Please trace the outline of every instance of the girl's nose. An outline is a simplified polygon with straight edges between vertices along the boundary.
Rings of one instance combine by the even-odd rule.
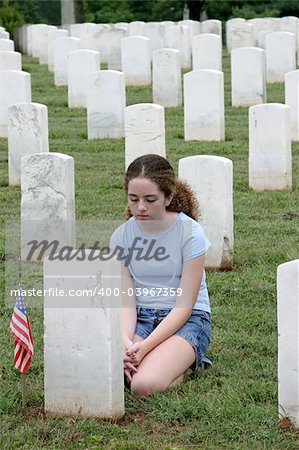
[[[144,202],[140,201],[138,205],[138,210],[141,211],[145,211],[147,208],[146,204]]]

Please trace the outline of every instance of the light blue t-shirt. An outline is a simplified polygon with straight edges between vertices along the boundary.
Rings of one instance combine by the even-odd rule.
[[[172,309],[176,302],[176,296],[180,294],[178,290],[180,283],[181,275],[184,262],[191,260],[205,253],[210,244],[205,236],[200,224],[183,213],[178,213],[175,220],[168,229],[162,233],[154,235],[145,233],[133,216],[114,231],[110,243],[110,251],[122,256],[124,263],[128,268],[133,280],[137,306],[148,308]],[[194,308],[210,312],[210,307],[205,274],[203,270],[202,281]]]

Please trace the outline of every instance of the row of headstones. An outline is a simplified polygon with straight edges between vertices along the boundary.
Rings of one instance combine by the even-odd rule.
[[[69,107],[86,107],[87,75],[100,69],[100,57],[97,52],[90,50],[74,50],[68,53],[73,44],[79,44],[71,38],[57,40],[57,50],[55,80],[57,86],[68,84],[68,101]],[[247,106],[266,101],[265,59],[264,50],[252,48],[234,49],[231,56],[232,70],[232,106]],[[153,51],[153,101],[164,106],[179,106],[182,102],[179,53],[172,50],[162,49]],[[151,82],[151,59],[147,39],[139,37],[125,38],[122,42],[122,65],[127,85],[143,85]],[[219,37],[215,35],[199,35],[194,37],[195,43],[194,50],[196,57],[196,69],[210,69],[221,70],[221,47],[217,41]],[[294,66],[295,58],[288,58],[288,50],[291,48],[288,33],[282,46],[277,45],[276,36],[268,35],[269,39],[273,37],[277,54],[273,60],[269,59],[267,64],[268,72],[268,81],[283,81],[286,72],[291,71]],[[20,70],[21,56],[18,52],[0,52],[0,70]],[[209,45],[215,43],[214,49],[218,49],[218,58],[211,57],[210,62],[201,55],[208,54],[213,55],[213,51],[208,52]],[[289,56],[294,56],[294,52],[289,52]],[[159,95],[164,91],[165,95]],[[138,64],[134,63],[138,59]],[[174,86],[168,81],[173,82]]]
[[[254,190],[277,190],[292,188],[292,168],[291,145],[290,114],[290,106],[274,103],[252,106],[249,110],[249,187]],[[34,153],[44,153],[49,151],[48,136],[47,106],[28,102],[12,104],[8,109],[8,142],[9,164],[9,184],[15,186],[20,184],[20,164],[23,156]],[[137,104],[123,108],[124,120],[125,150],[125,161],[126,167],[137,157],[145,153],[155,153],[166,156],[165,137],[165,124],[164,109],[161,105],[151,104]],[[96,113],[90,113],[90,123],[105,122],[100,118],[107,115],[97,117]],[[111,107],[109,92],[107,92],[107,102]],[[120,106],[112,103],[113,111]],[[102,126],[106,133],[107,120]],[[96,96],[92,96],[93,100],[97,102]],[[110,123],[110,130],[118,130],[113,128]]]
[[[150,84],[150,68],[152,57],[149,38],[135,36],[121,39],[120,44],[119,60],[113,59],[114,63],[108,65],[108,69],[118,70],[122,70],[128,79],[127,82],[129,85]],[[178,50],[181,68],[187,68],[191,67],[191,52],[192,54],[192,66],[193,70],[202,69],[207,69],[222,70],[222,49],[221,38],[215,34],[204,34],[200,35],[195,35],[192,39],[190,52],[182,39],[178,40],[179,44],[171,41],[167,47]],[[284,32],[274,32],[266,36],[265,55],[267,82],[271,83],[276,82],[283,81],[284,74],[296,68],[296,39],[294,33]],[[74,50],[84,49],[88,50],[83,40],[73,37],[59,37],[55,34],[56,38],[52,40],[47,62],[40,59],[40,63],[48,63],[48,67],[50,71],[54,71],[54,83],[56,86],[67,85],[68,81],[67,55]],[[66,30],[51,30],[60,33]],[[100,56],[103,63],[103,54],[100,50]],[[139,60],[138,66],[134,61]]]
[[[186,27],[189,43],[194,35],[202,33],[212,33],[222,37],[222,25],[220,21],[212,19],[201,22],[190,20],[183,20],[176,23],[172,21],[154,22],[149,22],[135,21],[130,23],[104,24],[85,23],[68,25],[66,29],[70,36],[79,38],[84,41],[84,45],[91,49],[103,51],[103,61],[108,62],[107,50],[112,44],[113,40],[116,45],[122,37],[139,35],[149,38],[151,43],[151,50],[169,46],[169,36],[174,35],[182,30],[175,29],[173,33],[169,32],[174,26]],[[287,16],[280,18],[258,18],[247,20],[240,18],[230,19],[225,23],[226,31],[226,44],[229,51],[240,46],[256,46],[264,48],[265,36],[270,33],[276,31],[287,31],[295,34],[296,38],[296,48],[298,37],[298,17]],[[56,27],[43,24],[37,24],[35,25],[27,25],[18,29],[16,41],[22,52],[37,57],[46,51],[48,43],[53,39],[53,31]]]
[[[119,266],[112,260],[103,262],[100,257],[88,261],[88,250],[84,260],[74,258],[70,261],[45,259],[44,268],[45,312],[45,409],[47,413],[120,418],[124,411],[122,362],[119,312],[121,287]],[[47,155],[33,155],[23,158],[22,195],[22,237],[44,240],[59,239],[62,246],[72,246],[75,251],[68,250],[68,257],[76,255],[74,234],[70,234],[74,219],[74,166],[72,157],[55,153]],[[298,305],[299,259],[279,266],[278,271],[278,340],[279,413],[290,418],[299,426],[298,361]],[[225,158],[209,156],[196,156],[179,160],[179,175],[183,178],[200,180],[209,199],[217,197],[218,205],[209,203],[206,208],[212,212],[216,209],[218,218],[222,218],[227,230],[232,227],[232,206],[219,201],[232,196],[232,162]],[[224,247],[223,258],[227,260],[232,257],[227,234],[223,234]],[[37,230],[35,220],[48,225],[46,230]],[[56,292],[74,293],[68,297],[60,298]],[[84,291],[94,293],[79,297],[84,286]],[[212,171],[216,174],[213,180],[206,175]],[[67,229],[63,227],[69,220],[71,224]],[[51,225],[55,226],[55,232],[51,233]],[[86,338],[86,325],[90,331]],[[74,322],[77,330],[74,335]],[[203,215],[206,210],[203,204]]]
[[[182,98],[184,97],[184,136],[185,140],[208,140],[223,141],[225,137],[224,88],[223,72],[213,70],[203,70],[191,71],[184,75],[184,96],[182,94],[181,79],[181,73],[177,64],[177,55],[175,50],[163,50],[156,50],[155,58],[157,58],[153,73],[153,98],[154,104],[169,106],[178,106],[182,104]],[[88,75],[87,90],[87,105],[88,139],[101,138],[118,138],[125,136],[125,121],[124,117],[125,97],[125,82],[123,73],[108,70],[95,72]],[[259,104],[266,100],[265,95],[265,77],[250,78],[254,73],[254,69],[249,70],[249,75],[246,69],[248,65],[246,61],[242,66],[243,56],[248,55],[248,51],[240,48],[241,57],[233,62],[233,81],[232,98],[235,106],[245,105],[246,106]],[[299,139],[298,107],[299,102],[298,89],[299,70],[295,70],[286,74],[285,79],[285,100],[290,109],[291,139],[295,141]],[[164,122],[161,122],[156,135],[161,136],[161,128]],[[246,90],[240,80],[243,74],[243,82],[248,81]],[[155,133],[154,127],[150,134],[152,138]],[[254,49],[254,51],[261,52],[264,50]],[[168,76],[172,70],[172,77]]]
[[[270,104],[268,105],[258,105],[250,108],[249,121],[249,185],[253,190],[288,189],[292,186],[291,145],[289,127],[289,107],[284,105]],[[232,175],[224,168],[229,166],[220,158],[207,156],[208,163],[211,161],[215,167],[211,168],[206,167],[201,156],[185,158],[186,163],[180,164],[180,173],[182,178],[186,178],[198,194],[200,203],[203,209],[203,223],[209,237],[214,243],[213,248],[207,258],[207,267],[229,267],[232,263],[232,258],[224,258],[224,244],[229,247],[229,252],[232,256],[232,220],[229,227],[226,221],[221,229],[231,234],[225,238],[214,233],[212,206],[205,208],[205,189],[201,183],[207,188],[214,181],[206,179],[205,175],[212,172],[218,174],[217,164],[219,164],[219,174],[215,178],[219,184],[219,191],[224,194],[223,186],[228,186],[229,196],[220,199],[214,210],[232,211],[232,193],[231,189],[232,181]],[[163,106],[149,104],[131,105],[126,108],[127,123],[126,150],[126,165],[139,155],[141,147],[144,154],[154,152],[166,157],[164,132],[163,128],[164,122]],[[26,104],[28,105],[12,105],[12,124],[15,117],[16,122],[12,129],[10,140],[16,144],[19,165],[23,147],[31,148],[38,143],[37,138],[37,110],[44,119],[45,126],[45,105]],[[28,143],[28,110],[31,114],[33,126],[31,135],[32,144],[26,144],[26,133]],[[34,206],[30,205],[27,221],[30,217],[40,218],[41,210],[40,204],[36,209],[36,214],[32,213]],[[47,151],[48,145],[41,132],[40,151]],[[41,161],[48,161],[53,155],[40,154]],[[36,201],[37,186],[30,186],[30,196],[34,192],[34,197]],[[30,156],[21,158],[26,161],[29,157],[30,166],[35,167]],[[25,133],[20,132],[22,117]],[[38,177],[37,172],[32,178],[35,184]],[[216,194],[212,195],[208,194],[208,198],[217,198]],[[42,178],[43,187],[45,185],[44,174]],[[45,171],[37,166],[41,174]],[[201,161],[197,168],[196,160]],[[45,150],[41,145],[46,142]],[[13,160],[10,153],[10,165]],[[32,156],[37,160],[36,153]],[[62,189],[58,189],[61,196]]]
[[[254,71],[259,81],[271,83],[284,81],[285,73],[295,70],[296,65],[294,39],[294,35],[286,32],[277,32],[267,36],[266,50],[246,47],[232,51],[232,70],[242,70],[244,63]],[[182,53],[178,51],[178,56],[167,71],[167,59],[171,58],[171,49],[160,49],[150,52],[148,39],[141,37],[130,37],[122,39],[121,46],[121,69],[126,78],[126,85],[147,85],[151,83],[151,62],[153,66],[153,72],[159,72],[161,64],[169,78],[184,66],[181,59]],[[70,86],[71,90],[74,83],[84,85],[87,74],[100,68],[100,54],[94,51],[86,49],[80,49],[80,42],[74,38],[60,38],[55,44],[54,67],[54,85],[59,86]],[[218,36],[210,34],[194,36],[192,49],[193,59],[193,70],[209,69],[222,71],[222,48]],[[239,85],[246,85],[247,79],[243,80],[246,72],[244,68]],[[82,63],[78,64],[79,58],[82,58]]]

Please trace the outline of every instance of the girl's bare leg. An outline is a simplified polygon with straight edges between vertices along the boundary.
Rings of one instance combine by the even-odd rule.
[[[194,351],[190,344],[181,337],[175,334],[160,344],[145,356],[138,367],[138,371],[134,374],[131,383],[131,390],[135,395],[144,396],[154,392],[163,391],[172,386],[181,382],[186,371],[195,360],[195,356]],[[134,341],[138,341],[143,340],[135,334]]]

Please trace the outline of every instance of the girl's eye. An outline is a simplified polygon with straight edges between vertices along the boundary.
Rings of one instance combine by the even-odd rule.
[[[134,199],[130,198],[130,201],[133,202],[137,202],[138,200],[139,199]]]
[[[154,202],[156,200],[154,199],[148,199],[147,201],[150,203]]]

